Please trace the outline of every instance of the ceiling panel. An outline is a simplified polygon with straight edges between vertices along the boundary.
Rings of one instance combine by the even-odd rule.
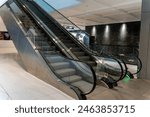
[[[141,18],[141,6],[142,0],[77,0],[81,3],[80,4],[65,8],[59,10],[59,11],[72,21],[75,23],[83,25],[94,25],[112,23],[124,22],[135,21],[139,21]],[[57,17],[58,19],[58,16]]]

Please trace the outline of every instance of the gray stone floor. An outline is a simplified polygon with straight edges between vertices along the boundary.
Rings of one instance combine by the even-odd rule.
[[[0,41],[0,100],[70,100],[74,99],[54,87],[40,80],[27,72],[22,68],[21,63],[18,57],[17,51],[16,51],[12,42],[13,41]]]

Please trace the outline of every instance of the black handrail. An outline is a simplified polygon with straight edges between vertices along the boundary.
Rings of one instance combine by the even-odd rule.
[[[136,56],[130,55],[136,58],[134,60],[136,59],[137,63],[137,68],[138,66],[137,71],[137,72],[131,74],[135,75],[139,73],[141,71],[142,67],[142,62],[138,56]]]
[[[141,59],[139,57],[135,57],[138,59],[139,63],[140,66],[137,67],[139,67],[136,73],[133,74],[138,74],[141,70],[143,66],[142,63]]]
[[[113,59],[113,60],[116,60],[120,67],[121,66],[121,76],[120,76],[120,79],[117,80],[116,82],[120,81],[121,80],[124,79],[124,77],[126,76],[127,73],[127,67],[125,63],[123,60],[121,60],[111,55],[111,56],[104,53],[101,53],[102,57],[104,56],[104,57],[107,57]],[[123,68],[124,65],[124,68]],[[123,63],[121,64],[121,63]],[[122,64],[124,64],[122,65]],[[125,68],[125,69],[124,69]]]

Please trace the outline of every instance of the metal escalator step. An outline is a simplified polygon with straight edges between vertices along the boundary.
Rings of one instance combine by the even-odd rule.
[[[46,58],[49,62],[53,63],[51,62],[60,62],[66,60],[62,57],[57,55],[55,56],[46,56]]]
[[[55,55],[59,54],[59,51],[40,51],[46,56],[50,55],[54,55],[57,54]]]
[[[43,51],[52,51],[56,50],[55,46],[37,46],[37,49],[39,49]]]
[[[63,77],[62,79],[67,82],[71,83],[79,81],[83,78],[82,77],[77,75],[73,75],[71,76]]]
[[[31,20],[27,19],[23,19],[21,20],[23,24],[26,24],[31,25],[35,23]]]
[[[25,27],[29,27],[30,25],[30,27],[34,25],[34,23],[30,22],[22,22]]]
[[[65,77],[73,75],[76,73],[76,70],[72,68],[68,68],[66,69],[62,69],[54,71],[62,77]]]
[[[49,46],[42,46],[36,45],[36,49],[43,51],[48,51],[49,50]]]
[[[87,92],[91,90],[93,86],[91,83],[81,80],[76,82],[71,83],[72,85],[77,87],[83,92]]]
[[[51,64],[56,71],[56,69],[59,70],[57,69],[69,68],[70,67],[70,63],[68,62],[55,62],[57,63],[53,63]]]
[[[36,45],[43,46],[49,46],[48,42],[47,41],[43,41],[37,40],[35,42]]]

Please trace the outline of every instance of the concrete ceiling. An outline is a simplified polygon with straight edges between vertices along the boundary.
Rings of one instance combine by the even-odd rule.
[[[73,6],[60,9],[58,10],[73,22],[79,26],[86,26],[91,25],[106,24],[122,22],[139,21],[141,18],[141,8],[142,0],[76,0],[80,3]],[[64,23],[66,21],[59,17],[60,18],[58,19]]]

